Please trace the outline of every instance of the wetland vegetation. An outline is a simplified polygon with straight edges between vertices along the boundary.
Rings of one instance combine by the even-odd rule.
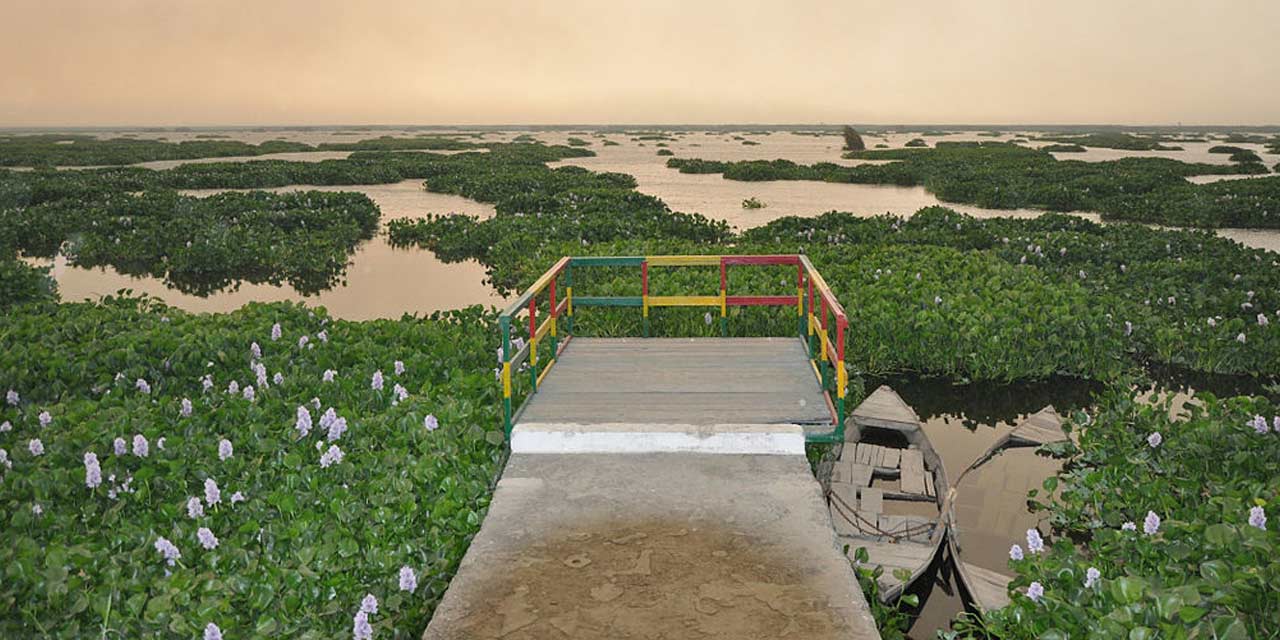
[[[667,165],[684,173],[722,173],[726,179],[751,181],[800,180],[925,187],[941,200],[997,209],[1038,208],[1053,211],[1096,211],[1108,220],[1123,220],[1175,226],[1214,227],[1280,228],[1280,179],[1228,180],[1202,185],[1191,184],[1184,178],[1195,175],[1268,173],[1261,163],[1221,165],[1145,157],[1099,162],[1055,159],[1050,153],[1005,143],[940,142],[934,149],[871,150],[850,155],[858,159],[895,161],[887,164],[844,166],[831,163],[804,165],[785,160],[715,161],[687,158],[672,158]]]
[[[743,232],[638,191],[632,176],[546,163],[592,153],[569,145],[484,144],[484,150],[444,156],[384,142],[379,149],[316,163],[271,160],[146,169],[0,171],[0,391],[15,392],[0,407],[4,520],[14,542],[0,549],[7,572],[0,597],[16,615],[0,618],[0,635],[196,635],[210,621],[239,636],[342,637],[366,593],[378,599],[377,632],[414,635],[423,628],[484,515],[503,451],[494,375],[495,316],[477,308],[395,320],[345,322],[299,305],[256,303],[230,314],[192,314],[133,296],[63,304],[46,273],[17,258],[63,251],[74,262],[163,274],[172,282],[272,278],[321,287],[342,271],[349,248],[378,229],[379,212],[363,194],[235,192],[192,199],[176,189],[380,184],[421,179],[425,189],[491,203],[491,219],[446,214],[390,222],[392,243],[429,249],[447,260],[478,259],[503,292],[527,287],[559,256],[806,252],[848,309],[852,402],[882,376],[923,375],[949,384],[1077,381],[1116,388],[1073,422],[1080,448],[1056,450],[1068,463],[1032,500],[1049,518],[1044,551],[1013,562],[1015,602],[1001,613],[960,621],[954,636],[1024,638],[1104,635],[1246,637],[1276,617],[1277,534],[1252,515],[1280,510],[1273,459],[1280,454],[1280,412],[1264,398],[1203,399],[1186,419],[1135,402],[1133,384],[1167,370],[1239,376],[1259,387],[1280,378],[1280,257],[1199,231],[1098,224],[1063,214],[979,220],[942,207],[868,219],[834,211],[814,218],[785,217]],[[1243,215],[1239,199],[1269,208],[1277,199],[1274,177],[1191,186],[1187,175],[1242,172],[1241,167],[1141,158],[1091,165],[1012,145],[940,143],[934,148],[859,153],[893,163],[852,166],[672,159],[673,168],[748,180],[803,179],[925,186],[950,201],[1062,209],[1073,203],[1167,202],[1165,216],[1218,222]],[[639,295],[634,269],[603,268],[574,273],[574,295]],[[731,335],[791,334],[795,316],[762,307],[730,310]],[[636,309],[591,308],[574,318],[582,335],[638,335]],[[719,271],[689,267],[654,275],[654,294],[714,293]],[[732,271],[733,290],[761,294],[794,293],[793,268]],[[660,335],[717,335],[701,308],[654,312],[651,328]],[[1140,530],[1147,510],[1161,518],[1153,534]],[[896,609],[880,609],[898,630],[906,625]]]

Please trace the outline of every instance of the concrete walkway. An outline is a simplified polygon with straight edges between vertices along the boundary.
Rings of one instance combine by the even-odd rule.
[[[551,638],[669,639],[690,638],[751,640],[767,638],[842,639],[879,637],[848,561],[838,548],[824,500],[803,455],[658,454],[514,454],[510,460],[483,525],[424,635],[425,640],[508,638],[517,640]]]

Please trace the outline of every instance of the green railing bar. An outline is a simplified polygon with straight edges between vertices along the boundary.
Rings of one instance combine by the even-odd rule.
[[[580,296],[574,295],[574,307],[585,306],[639,307],[643,305],[643,300],[641,296]]]
[[[646,258],[643,256],[585,256],[583,257],[574,257],[570,258],[569,266],[639,266]]]

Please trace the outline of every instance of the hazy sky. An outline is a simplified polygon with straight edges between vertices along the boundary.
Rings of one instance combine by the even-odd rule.
[[[999,123],[1280,124],[1280,0],[1070,0],[860,1],[534,0],[523,1],[203,0],[0,0],[0,126],[89,125],[647,123]]]

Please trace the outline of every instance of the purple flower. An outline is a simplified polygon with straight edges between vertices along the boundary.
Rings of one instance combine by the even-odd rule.
[[[275,341],[280,339],[282,336],[282,329],[280,323],[274,323],[271,329],[271,340]]]
[[[1255,506],[1250,509],[1250,513],[1248,521],[1249,525],[1261,530],[1266,530],[1266,518],[1264,508],[1261,506]]]
[[[395,373],[397,376],[405,374],[405,366],[402,361],[396,360],[393,364]]]
[[[373,634],[373,630],[368,620],[368,614],[363,611],[359,611],[354,615],[353,632],[353,640],[371,640]]]
[[[1269,319],[1265,313],[1258,313],[1257,316],[1257,324],[1261,326],[1267,326],[1269,323]]]
[[[149,444],[146,438],[141,434],[135,434],[132,440],[132,451],[135,456],[140,457],[147,457],[149,454]]]
[[[215,549],[219,544],[218,540],[211,530],[206,527],[200,527],[197,532],[197,538],[204,549],[209,550]]]
[[[1144,520],[1143,529],[1145,535],[1152,536],[1158,532],[1161,522],[1160,517],[1152,511],[1149,510]]]
[[[204,516],[204,508],[202,503],[198,497],[190,497],[187,502],[187,511],[190,519],[196,519]]]
[[[301,437],[307,437],[312,426],[312,419],[309,411],[305,405],[299,405],[296,412],[295,428],[299,433]]]
[[[1236,336],[1236,341],[1242,344],[1247,343],[1247,336],[1242,332]]]
[[[331,369],[328,369],[323,372],[322,381],[327,383],[329,382],[333,382],[335,376],[337,372]]]
[[[1130,336],[1133,332],[1133,325],[1131,321],[1125,321],[1125,336]]]
[[[213,381],[211,375],[205,375],[201,380],[202,385],[202,389],[205,393],[209,391],[214,387]]]
[[[220,440],[218,447],[218,456],[221,462],[233,457],[233,444],[226,438]]]
[[[1123,531],[1136,531],[1136,525],[1131,521],[1122,524],[1121,529]]]
[[[162,437],[157,440],[156,444],[158,449],[162,451],[165,450],[165,444],[166,438]]]
[[[9,389],[6,394],[6,402],[11,406],[17,406],[20,401],[20,397],[18,393],[13,389]]]
[[[215,623],[209,623],[204,630],[203,640],[224,640],[220,629]]]
[[[42,442],[39,438],[29,440],[29,450],[32,455],[37,457],[43,455],[44,451],[44,447]]]
[[[43,514],[43,507],[38,503],[36,503],[31,506],[32,513],[37,517]]]
[[[235,504],[247,500],[241,491],[237,491],[231,496],[230,500],[231,504]]]
[[[190,400],[184,397],[181,402],[180,415],[182,417],[188,417],[192,414],[193,406]]]
[[[273,377],[273,383],[278,386],[283,384],[284,380],[284,375],[280,372],[276,372]]]
[[[1043,539],[1037,529],[1028,529],[1026,535],[1028,550],[1033,553],[1039,553],[1043,551],[1044,547]]]
[[[180,550],[167,539],[163,537],[158,537],[154,544],[154,548],[161,553],[169,566],[173,566],[181,556]]]
[[[1038,581],[1034,581],[1028,586],[1026,595],[1034,602],[1039,602],[1044,593],[1044,587]]]
[[[12,426],[11,422],[7,420],[0,424],[0,433],[12,431]]]
[[[1256,415],[1251,421],[1247,423],[1249,426],[1253,427],[1257,434],[1262,435],[1267,433],[1269,429],[1269,425],[1264,417],[1260,415]]]
[[[151,394],[151,388],[149,384],[145,379],[139,378],[135,384],[137,390],[144,394]]]
[[[233,395],[240,393],[240,388],[238,384],[235,380],[231,380],[229,384],[227,389],[227,393]]]
[[[381,370],[377,370],[373,375],[371,381],[371,388],[376,391],[381,391],[383,388],[383,375]]]
[[[51,424],[52,420],[51,414],[47,411],[42,411],[38,416],[38,421],[41,428],[47,427]]]
[[[1015,561],[1019,561],[1024,559],[1024,554],[1022,549],[1019,545],[1015,544],[1011,546],[1009,552],[1009,556],[1011,560]]]
[[[706,325],[711,325],[713,321],[712,316],[710,312],[706,312],[704,316],[704,321]]]
[[[1094,567],[1089,567],[1086,572],[1086,579],[1084,583],[1084,588],[1091,588],[1097,584],[1101,577],[1100,571]]]
[[[344,456],[344,455],[340,448],[336,444],[330,446],[329,449],[322,454],[320,460],[320,464],[322,468],[327,468],[332,465],[341,462]]]
[[[317,338],[323,343],[328,343],[328,335],[326,330],[322,330],[317,334]]]
[[[434,415],[430,414],[424,418],[424,427],[429,431],[434,431],[440,426],[437,419]]]
[[[262,354],[261,349],[258,343],[255,340],[250,346],[251,357],[256,360],[262,358]]]
[[[373,594],[367,594],[363,599],[360,606],[360,611],[370,614],[376,614],[378,611],[378,602],[376,598]]]
[[[1280,434],[1280,416],[1274,416],[1273,421],[1272,428],[1276,433]]]
[[[102,479],[100,464],[96,454],[92,452],[86,452],[83,459],[86,473],[86,486],[91,489],[101,485]]]
[[[334,408],[330,406],[321,416],[318,424],[321,429],[328,429],[338,417]]]
[[[407,591],[412,593],[416,590],[417,584],[416,576],[413,570],[407,566],[402,566],[399,572],[399,587],[401,591]]]
[[[9,469],[13,468],[12,467],[12,463],[9,458],[8,454],[6,450],[0,447],[0,465],[2,465]]]
[[[1207,321],[1208,326],[1212,327],[1216,327],[1216,322],[1215,318],[1209,317]]]
[[[298,348],[300,349],[304,348],[308,345],[310,338],[306,335],[304,335],[299,338],[298,343]]]
[[[327,436],[328,441],[333,442],[341,438],[347,429],[347,422],[345,418],[341,417],[336,417],[329,426]]]
[[[206,478],[204,483],[205,501],[210,507],[220,502],[220,491],[215,480],[212,478]]]
[[[253,386],[246,386],[243,391],[243,395],[244,399],[252,402],[255,398],[255,392]]]
[[[1146,440],[1150,447],[1154,449],[1159,447],[1162,443],[1163,439],[1159,431],[1153,432],[1148,436]]]
[[[409,395],[407,391],[404,387],[397,383],[393,388],[393,405],[407,399]]]
[[[113,440],[113,451],[115,455],[120,456],[126,455],[128,451],[128,447],[126,442],[122,437],[118,437]]]

